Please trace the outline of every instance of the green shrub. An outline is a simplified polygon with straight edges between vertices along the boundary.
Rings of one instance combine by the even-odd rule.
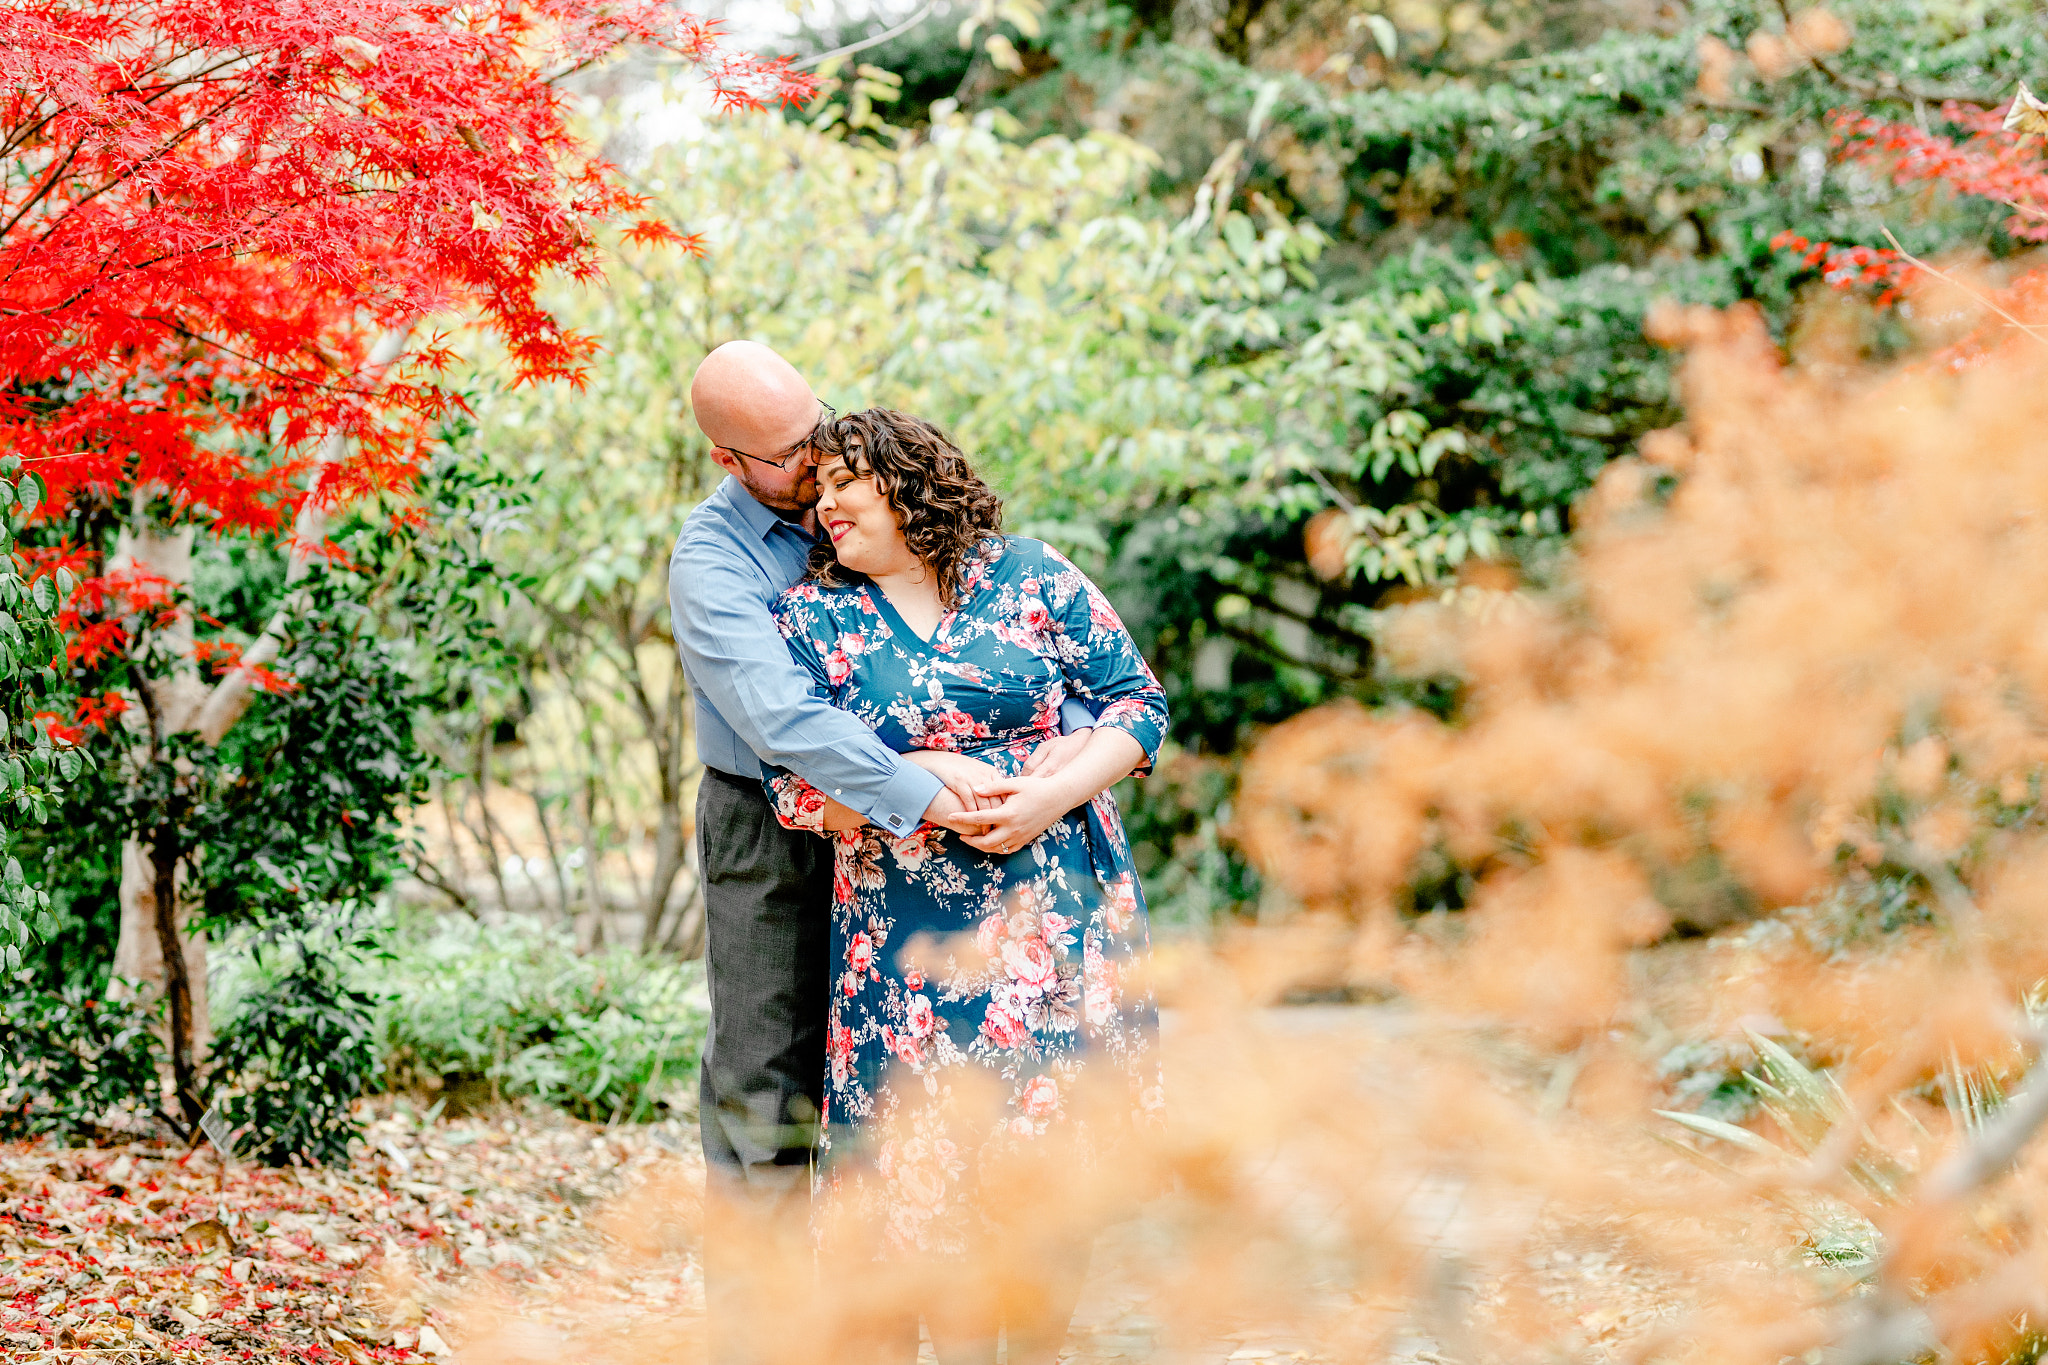
[[[483,1082],[497,1095],[529,1095],[588,1119],[639,1121],[658,1117],[670,1095],[680,1096],[694,1075],[709,1018],[701,963],[680,963],[619,948],[578,956],[567,933],[518,919],[494,925],[448,915],[425,933],[401,933],[393,939],[390,961],[379,965],[380,984],[390,993],[378,1021],[388,1086],[437,1088]]]
[[[379,997],[368,989],[378,933],[345,904],[331,917],[289,937],[255,936],[225,964],[223,1024],[213,1045],[208,1080],[221,1088],[217,1103],[233,1131],[241,1155],[273,1166],[297,1159],[325,1164],[345,1162],[362,1128],[351,1107],[378,1076],[380,1059],[375,1026]]]
[[[37,990],[30,973],[22,972],[0,989],[0,1139],[20,1139],[49,1133],[61,1140],[96,1135],[119,1110],[139,1108],[141,1118],[155,1118],[152,1097],[158,1094],[158,1063],[162,1048],[153,1027],[152,1011],[131,1000],[89,999],[81,989]]]
[[[1259,876],[1230,839],[1229,829],[1239,776],[1237,760],[1200,755],[1171,742],[1163,748],[1151,776],[1123,781],[1115,790],[1155,930],[1207,930],[1230,917],[1248,917],[1255,914],[1261,890]]]

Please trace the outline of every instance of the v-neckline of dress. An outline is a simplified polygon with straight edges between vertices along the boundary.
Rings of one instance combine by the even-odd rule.
[[[939,653],[934,644],[944,633],[948,622],[957,614],[955,610],[948,610],[942,613],[929,638],[920,635],[907,621],[878,585],[871,581],[868,585],[870,595],[892,629],[909,637],[928,652]]]

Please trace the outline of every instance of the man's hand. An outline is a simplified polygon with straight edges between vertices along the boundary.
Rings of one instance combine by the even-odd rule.
[[[993,798],[984,799],[977,795],[977,788],[1002,776],[1000,770],[982,761],[957,753],[933,750],[912,750],[901,755],[904,759],[921,767],[938,777],[966,810],[990,808],[999,803]]]
[[[858,828],[868,821],[860,812],[826,796],[822,819],[822,830],[831,833],[839,833]]]
[[[1020,769],[1024,775],[1051,777],[1067,766],[1087,746],[1093,727],[1085,727],[1065,735],[1046,740],[1036,747]]]
[[[925,811],[923,818],[929,822],[952,830],[963,835],[979,834],[992,817],[980,814],[966,805],[950,787],[942,787]]]

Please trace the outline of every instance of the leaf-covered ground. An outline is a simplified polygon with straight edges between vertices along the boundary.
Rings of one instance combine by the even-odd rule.
[[[260,1170],[162,1146],[65,1149],[46,1144],[0,1148],[0,1361],[42,1362],[435,1361],[484,1365],[669,1365],[701,1356],[702,1287],[696,1252],[703,1169],[692,1122],[606,1129],[535,1107],[421,1124],[403,1107],[384,1109],[347,1170]],[[1180,1365],[1323,1360],[1311,1340],[1268,1327],[1218,1335],[1193,1349],[1175,1331],[1170,1288],[1139,1269],[1173,1262],[1164,1227],[1141,1220],[1111,1229],[1101,1240],[1066,1358],[1073,1365],[1170,1360]],[[1669,1317],[1684,1297],[1681,1287],[1630,1263],[1626,1242],[1587,1228],[1537,1227],[1518,1287],[1570,1313],[1581,1358],[1608,1358]],[[1453,1254],[1499,1212],[1475,1208],[1453,1183],[1419,1185],[1405,1213],[1409,1234]],[[1415,1304],[1386,1304],[1390,1359],[1427,1361],[1438,1354],[1429,1323],[1412,1316]],[[1279,1162],[1265,1162],[1261,1178],[1271,1197],[1314,1211],[1327,1203]],[[1372,1011],[1289,1011],[1290,1031],[1339,1032],[1372,1026]],[[1478,1282],[1466,1288],[1472,1310],[1487,1312],[1503,1287]]]
[[[418,1127],[401,1111],[373,1124],[370,1144],[347,1170],[261,1170],[160,1146],[60,1149],[44,1144],[0,1148],[0,1360],[72,1362],[82,1349],[102,1361],[424,1361],[446,1353],[461,1337],[453,1305],[509,1297],[544,1321],[558,1280],[574,1279],[576,1300],[587,1309],[592,1293],[614,1293],[629,1318],[688,1319],[701,1307],[701,1289],[687,1245],[697,1164],[693,1135],[669,1125],[607,1131],[541,1111]],[[663,1215],[610,1227],[604,1201],[648,1182],[664,1186]],[[613,1284],[599,1263],[623,1246],[632,1260],[631,1278]]]

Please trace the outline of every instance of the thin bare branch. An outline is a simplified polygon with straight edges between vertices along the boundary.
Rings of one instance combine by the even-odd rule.
[[[2048,344],[2048,328],[2022,321],[1993,299],[1911,253],[1902,247],[1889,228],[1884,228],[1883,235],[1900,257],[1917,268],[1959,290],[2018,329]]]

